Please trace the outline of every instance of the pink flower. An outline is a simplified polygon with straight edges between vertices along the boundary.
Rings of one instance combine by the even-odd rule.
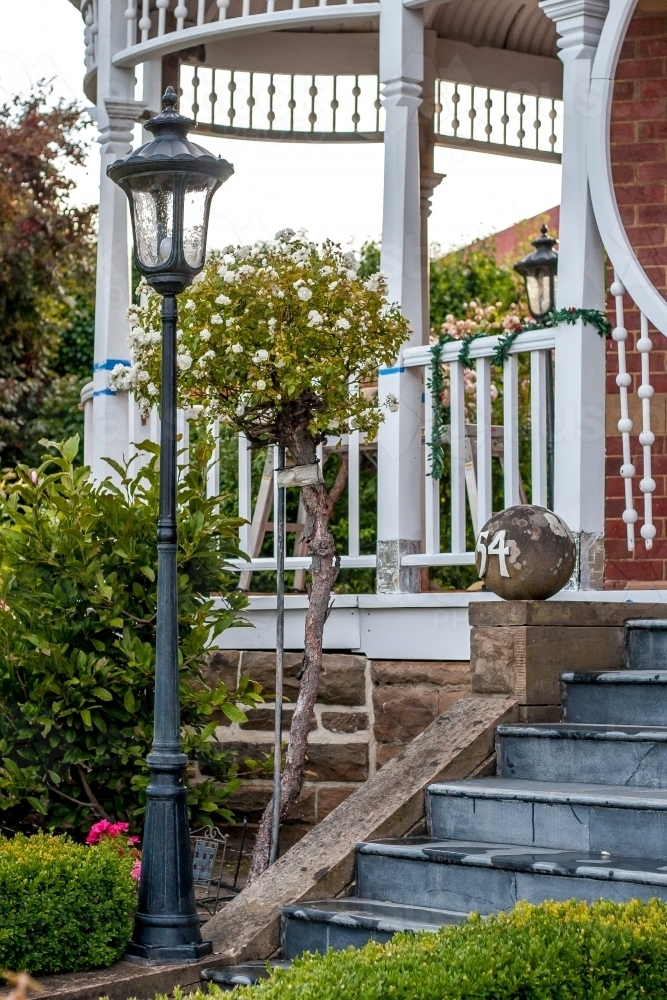
[[[109,835],[112,825],[108,820],[104,819],[99,821],[92,826],[86,839],[86,843],[90,845],[98,844],[105,836]]]
[[[117,823],[110,825],[108,831],[108,835],[112,837],[121,836],[119,835],[128,833],[129,829],[129,824],[126,822],[117,822]]]
[[[130,873],[131,878],[138,882],[140,880],[141,872],[141,863],[139,860],[135,860],[132,865]]]
[[[128,838],[127,842],[128,846],[133,847],[139,844],[141,839],[137,836],[133,836]]]

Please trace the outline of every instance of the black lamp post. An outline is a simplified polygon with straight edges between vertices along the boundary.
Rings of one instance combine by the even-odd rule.
[[[158,534],[158,582],[154,730],[153,747],[147,759],[150,774],[144,832],[139,902],[133,935],[127,950],[128,957],[145,962],[192,962],[211,952],[211,942],[202,941],[194,894],[184,773],[187,760],[181,746],[178,648],[177,543],[176,504],[177,474],[177,435],[176,362],[177,294],[183,291],[203,268],[210,203],[215,190],[233,173],[233,166],[186,139],[193,122],[175,112],[177,94],[169,86],[163,99],[166,110],[145,124],[155,139],[108,167],[108,176],[123,188],[130,203],[137,268],[151,286],[163,296],[160,483]]]
[[[514,265],[514,269],[523,277],[525,285],[530,313],[536,321],[541,321],[555,308],[558,256],[554,250],[557,240],[548,236],[548,227],[544,224],[541,228],[541,236],[531,242],[535,250]]]
[[[514,269],[523,277],[528,301],[529,310],[534,319],[539,322],[555,309],[558,260],[558,253],[553,249],[558,240],[548,237],[548,227],[544,224],[541,228],[541,236],[531,242],[535,250],[514,265]],[[547,355],[546,376],[547,472],[547,507],[552,510],[554,501],[554,385],[552,351]]]

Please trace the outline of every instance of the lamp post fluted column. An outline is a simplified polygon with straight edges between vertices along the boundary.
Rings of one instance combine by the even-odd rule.
[[[141,274],[162,297],[162,356],[160,472],[154,734],[152,748],[147,757],[149,772],[138,909],[127,958],[151,963],[196,961],[212,951],[211,942],[203,941],[195,902],[185,779],[186,758],[181,743],[178,633],[177,512],[177,294],[185,290],[204,266],[207,228],[211,198],[219,186],[233,173],[233,166],[186,139],[194,122],[176,113],[177,94],[169,87],[163,98],[166,110],[145,124],[155,138],[108,168],[109,177],[124,189],[130,202],[136,263]]]

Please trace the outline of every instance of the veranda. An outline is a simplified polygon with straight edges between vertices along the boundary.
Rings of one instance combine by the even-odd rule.
[[[388,276],[390,298],[399,302],[414,331],[393,367],[378,372],[379,394],[399,400],[388,412],[375,446],[353,431],[324,448],[342,447],[348,458],[348,541],[341,567],[375,569],[376,593],[336,596],[325,636],[325,648],[363,653],[371,659],[465,660],[468,656],[467,607],[475,593],[422,593],[424,567],[472,565],[469,539],[492,513],[492,463],[502,456],[505,507],[527,498],[554,507],[575,533],[580,557],[567,598],[632,600],[638,585],[661,587],[664,548],[663,387],[649,372],[649,350],[667,330],[661,226],[648,231],[645,178],[658,175],[664,150],[650,147],[650,125],[638,136],[630,119],[654,119],[656,111],[631,101],[648,68],[635,59],[634,44],[650,51],[650,19],[640,3],[626,40],[635,0],[489,0],[332,2],[318,0],[80,0],[86,35],[86,93],[96,103],[102,155],[94,378],[83,394],[86,417],[86,456],[98,478],[107,474],[103,458],[129,459],[135,441],[158,435],[157,413],[143,421],[132,397],[109,389],[109,371],[127,357],[125,312],[130,300],[127,217],[124,196],[106,177],[106,165],[129,151],[133,125],[159,110],[159,97],[169,82],[181,87],[181,111],[194,114],[200,134],[288,141],[385,143],[382,269]],[[455,344],[444,349],[450,377],[449,506],[442,517],[439,482],[430,476],[431,403],[428,313],[428,220],[431,195],[442,177],[433,171],[436,144],[563,163],[557,308],[612,310],[616,328],[606,387],[605,341],[583,322],[520,335],[503,367],[503,420],[492,424],[489,390],[495,337],[472,344],[477,386],[475,424],[466,424],[462,367]],[[268,456],[263,497],[250,487],[250,459],[244,439],[240,439],[238,471],[239,512],[249,523],[240,530],[252,571],[275,569],[275,559],[257,555],[271,511]],[[359,536],[360,454],[371,446],[377,466],[377,544],[375,552],[361,551]],[[222,639],[229,648],[270,649],[274,643],[274,598],[252,596],[249,613],[256,630],[229,630]],[[519,466],[518,356],[530,356],[530,482],[522,482]],[[306,595],[288,596],[286,647],[300,649]],[[553,498],[548,489],[548,368],[554,354]],[[301,571],[309,566],[297,534],[286,568]],[[615,379],[627,327],[627,378]],[[209,489],[217,492],[218,468],[210,469]],[[134,74],[142,66],[140,95]],[[605,412],[613,418],[607,438]]]

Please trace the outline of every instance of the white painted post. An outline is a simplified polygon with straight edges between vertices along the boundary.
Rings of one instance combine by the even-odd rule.
[[[482,528],[492,515],[492,463],[491,366],[490,358],[486,357],[477,359],[476,366],[477,447],[477,463],[478,528]]]
[[[519,455],[518,446],[519,441],[518,382],[518,355],[510,355],[504,363],[503,376],[503,444],[504,502],[506,508],[520,503]]]
[[[423,335],[418,110],[421,100],[421,82],[423,78],[423,23],[421,11],[406,10],[401,0],[384,0],[380,17],[380,74],[386,118],[384,142],[384,189],[381,270],[387,276],[390,301],[399,303],[413,330],[409,346],[421,344]],[[420,591],[420,572],[418,568],[401,566],[401,556],[421,551],[422,477],[421,473],[422,381],[420,368],[404,369],[400,354],[395,364],[379,372],[379,397],[386,417],[378,434],[378,504],[377,591],[381,593],[407,593]]]
[[[579,322],[575,326],[563,325],[557,330],[555,357],[554,508],[574,532],[579,552],[578,567],[569,586],[580,590],[601,589],[603,582],[605,467],[605,342],[594,329]],[[559,53],[563,66],[563,129],[562,188],[557,307],[605,309],[603,254],[602,246],[591,204],[586,161],[586,129],[591,68],[608,8],[608,0],[542,0],[540,6],[555,23],[559,36]]]
[[[126,339],[130,329],[125,316],[130,300],[129,240],[127,199],[123,191],[106,176],[107,165],[130,152],[134,122],[144,105],[134,101],[134,70],[113,68],[111,55],[126,45],[127,26],[123,7],[112,0],[98,0],[97,123],[100,134],[101,162],[95,322],[92,471],[94,480],[103,480],[111,471],[103,459],[108,456],[121,463],[129,457],[128,399],[126,393],[116,393],[109,387],[109,372],[119,362],[128,362]]]
[[[549,351],[532,351],[531,357],[531,503],[547,507],[547,365],[551,363]]]
[[[466,552],[466,497],[465,474],[465,413],[464,370],[460,362],[453,360],[450,364],[450,436],[451,458],[451,552],[457,553]]]
[[[430,474],[430,463],[429,446],[433,436],[433,409],[431,392],[426,388],[425,395],[425,428],[424,439],[427,450],[425,461],[425,476],[424,480],[425,502],[425,553],[429,555],[439,554],[440,550],[440,480],[433,478]]]
[[[360,479],[360,432],[355,429],[348,432],[348,481],[347,485],[348,493],[348,555],[357,557],[360,553],[360,506],[359,501]]]

